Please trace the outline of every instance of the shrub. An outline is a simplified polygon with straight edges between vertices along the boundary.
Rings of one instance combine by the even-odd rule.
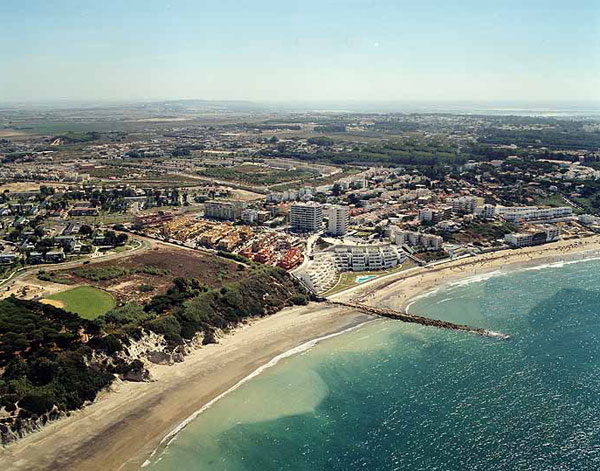
[[[52,409],[54,405],[54,398],[47,395],[39,394],[30,394],[23,397],[18,403],[19,407],[26,409],[33,414],[40,415]]]
[[[164,335],[165,339],[169,342],[178,344],[182,342],[181,333],[181,325],[175,317],[171,315],[168,315],[148,322],[147,327],[156,333]]]
[[[106,323],[127,324],[139,324],[154,317],[153,315],[145,311],[141,306],[134,302],[131,302],[112,310],[107,313],[102,317]]]
[[[291,302],[296,305],[307,305],[308,303],[308,298],[305,296],[301,294],[298,294],[291,297]]]

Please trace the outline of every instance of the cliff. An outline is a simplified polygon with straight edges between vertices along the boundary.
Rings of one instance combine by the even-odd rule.
[[[308,299],[305,290],[283,270],[265,267],[253,271],[249,277],[216,290],[211,290],[193,280],[177,279],[166,294],[156,296],[145,306],[130,303],[119,307],[97,319],[90,321],[49,305],[11,298],[0,301],[0,441],[4,444],[20,438],[61,417],[94,401],[99,391],[108,388],[117,377],[126,381],[152,381],[147,368],[148,363],[171,364],[182,362],[190,351],[204,344],[216,342],[219,335],[252,318],[269,315],[291,304],[305,304]]]

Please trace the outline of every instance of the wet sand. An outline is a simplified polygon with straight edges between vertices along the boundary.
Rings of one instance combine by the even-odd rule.
[[[313,339],[341,331],[372,319],[366,315],[344,311],[340,309],[312,304],[305,307],[288,308],[272,316],[258,320],[221,339],[219,344],[202,347],[188,356],[183,363],[171,366],[152,365],[151,373],[155,381],[148,383],[117,382],[112,389],[104,393],[91,405],[47,426],[23,439],[0,450],[0,469],[21,470],[54,470],[58,469],[79,470],[98,470],[137,469],[158,445],[164,436],[205,404],[227,390],[275,357]]]
[[[183,363],[172,366],[152,366],[151,372],[155,381],[150,383],[116,383],[112,391],[103,393],[95,403],[5,448],[0,451],[0,468],[20,470],[43,469],[92,470],[137,469],[169,432],[204,405],[227,390],[275,357],[310,340],[343,330],[370,320],[368,316],[337,307],[312,304],[308,306],[286,309],[275,315],[254,322],[221,339],[219,344],[206,346],[189,355]],[[434,267],[418,268],[392,274],[334,295],[335,300],[359,302],[396,308],[405,307],[414,297],[452,280],[506,268],[545,263],[575,257],[589,257],[596,251],[600,254],[600,237],[554,243],[543,246],[499,252],[447,262]]]

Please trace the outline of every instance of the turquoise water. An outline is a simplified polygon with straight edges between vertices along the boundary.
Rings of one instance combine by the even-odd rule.
[[[356,279],[356,283],[363,283],[372,279],[376,278],[376,276],[374,275],[364,275],[362,276],[357,276]]]
[[[321,343],[302,354],[284,360],[226,396],[188,425],[167,448],[159,462],[147,467],[152,470],[404,470],[600,470],[600,261],[591,261],[533,270],[523,271],[443,288],[430,296],[419,299],[410,308],[412,312],[509,333],[513,339],[508,342],[392,321],[377,321]]]

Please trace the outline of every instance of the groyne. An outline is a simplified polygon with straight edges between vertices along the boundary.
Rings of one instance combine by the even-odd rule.
[[[501,339],[502,340],[509,340],[511,336],[498,332],[496,332],[481,328],[477,328],[462,324],[456,324],[451,322],[435,319],[425,317],[385,308],[370,306],[362,304],[342,302],[329,300],[323,302],[334,305],[342,306],[376,316],[399,320],[405,322],[414,323],[422,325],[435,327],[443,329],[462,331],[482,336]]]

